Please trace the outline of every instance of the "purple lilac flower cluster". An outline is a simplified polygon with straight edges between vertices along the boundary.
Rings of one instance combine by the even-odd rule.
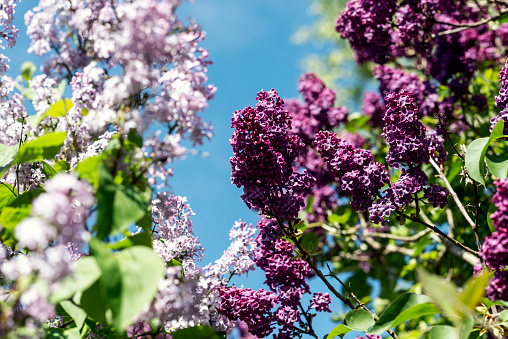
[[[292,117],[292,132],[300,137],[303,142],[308,146],[314,139],[316,133],[321,130],[328,130],[333,128],[346,121],[348,112],[346,107],[334,107],[335,99],[335,92],[325,86],[325,84],[314,73],[306,73],[300,78],[298,89],[303,98],[303,103],[295,99],[291,99],[286,102],[286,107]]]
[[[508,60],[501,70],[499,74],[499,78],[501,86],[499,93],[495,98],[496,106],[501,110],[499,114],[495,117],[491,118],[490,123],[491,121],[490,133],[497,123],[502,119],[504,122],[504,129],[503,133],[508,135]]]
[[[429,82],[421,82],[417,74],[412,73],[408,73],[401,69],[396,69],[383,65],[378,65],[374,68],[373,75],[380,83],[380,91],[383,97],[385,97],[390,93],[394,92],[398,93],[404,89],[412,95],[415,104],[419,109],[419,113],[429,116],[433,116],[437,108],[436,102],[438,101],[439,97],[435,92],[435,90]]]
[[[382,96],[375,92],[365,91],[362,101],[362,113],[370,118],[368,122],[369,125],[374,128],[382,128],[384,125],[383,119],[386,110]]]
[[[231,182],[244,190],[242,198],[249,208],[255,208],[269,215],[276,215],[283,220],[292,220],[296,218],[300,209],[304,206],[304,197],[309,194],[314,183],[315,179],[306,172],[302,173],[295,172],[292,165],[298,157],[300,149],[304,146],[299,137],[291,133],[291,118],[288,111],[284,107],[284,102],[273,89],[269,91],[262,91],[258,93],[257,98],[258,102],[255,108],[249,107],[235,112],[232,119],[232,128],[236,129],[230,140],[234,154],[230,161],[232,168]]]
[[[389,147],[386,158],[389,165],[397,168],[402,165],[409,165],[420,166],[424,163],[429,163],[429,142],[426,136],[426,131],[424,126],[418,119],[418,109],[414,102],[412,95],[405,90],[400,91],[402,92],[388,94],[385,98],[387,110],[383,120],[385,123],[382,136],[386,138],[386,142]]]
[[[322,158],[327,164],[330,171],[334,174],[340,185],[340,193],[344,195],[351,196],[351,204],[354,210],[359,211],[365,210],[372,205],[373,201],[381,188],[389,182],[388,176],[386,170],[381,164],[374,162],[374,159],[370,151],[356,148],[352,145],[338,138],[335,133],[327,131],[320,131],[316,137],[316,148]]]
[[[246,288],[240,288],[233,286],[233,287],[221,289],[220,294],[221,302],[219,312],[231,320],[241,320],[247,324],[249,332],[259,337],[265,337],[272,333],[274,329],[272,322],[273,314],[270,310],[277,304],[277,296],[272,292],[266,291],[262,289],[256,291]]]
[[[492,203],[496,206],[497,210],[490,216],[496,229],[491,235],[486,237],[480,252],[480,256],[485,262],[490,269],[495,270],[494,276],[491,280],[488,290],[488,295],[491,300],[508,300],[508,272],[504,270],[508,262],[508,178],[502,181],[498,179],[494,183],[497,189],[497,191],[492,198]]]
[[[373,60],[377,63],[383,64],[389,60],[391,54],[391,34],[390,30],[392,17],[396,10],[397,1],[393,0],[384,0],[380,1],[366,0],[352,0],[347,3],[344,11],[338,18],[336,24],[336,30],[341,34],[342,38],[348,39],[356,55],[358,62]]]

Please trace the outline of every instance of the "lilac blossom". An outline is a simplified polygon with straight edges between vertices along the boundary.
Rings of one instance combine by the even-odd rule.
[[[313,177],[306,172],[302,173],[294,172],[292,164],[296,161],[299,151],[303,146],[299,137],[291,133],[291,118],[288,111],[284,109],[284,102],[273,89],[268,92],[263,91],[258,92],[256,108],[249,107],[235,112],[232,119],[232,126],[236,130],[230,140],[234,154],[230,161],[232,168],[231,182],[239,187],[244,187],[242,198],[248,207],[261,210],[264,214],[276,215],[283,220],[293,220],[304,205],[304,197],[310,193],[314,181]]]
[[[498,209],[493,213],[490,216],[494,225],[498,231],[508,232],[508,180],[501,180],[497,179],[494,183],[497,189],[496,193],[492,196],[492,202],[495,206]]]
[[[316,138],[317,150],[332,172],[339,181],[341,193],[352,197],[351,205],[355,211],[365,210],[370,207],[376,194],[385,184],[389,182],[387,173],[384,167],[380,164],[374,162],[374,159],[370,151],[356,148],[352,145],[338,138],[336,134],[328,131],[322,131],[318,133]]]
[[[315,311],[322,312],[320,311],[328,312],[332,312],[329,308],[330,302],[331,304],[331,299],[329,295],[329,293],[324,293],[318,292],[320,293],[314,293],[314,294],[310,303],[310,308],[313,308],[317,310]]]
[[[487,295],[489,299],[494,301],[497,300],[501,300],[508,301],[508,271],[501,270],[499,271],[495,271],[493,276],[487,289]]]
[[[369,125],[374,128],[383,127],[384,125],[383,118],[385,114],[386,109],[384,105],[382,96],[375,92],[365,91],[362,101],[362,113],[370,117],[369,121]]]
[[[58,95],[56,91],[57,84],[55,80],[46,76],[45,74],[33,77],[29,82],[29,88],[33,94],[32,103],[35,109],[37,115],[41,115],[58,99]]]
[[[263,289],[256,291],[246,288],[239,288],[234,286],[220,290],[221,303],[219,312],[231,320],[241,320],[247,324],[249,332],[259,337],[265,337],[271,333],[275,328],[271,325],[273,315],[270,310],[275,306],[277,299],[275,293],[267,291]]]
[[[195,260],[201,260],[204,254],[204,250],[198,239],[193,233],[192,223],[190,216],[194,215],[189,205],[185,203],[187,198],[171,195],[163,192],[158,194],[156,198],[152,203],[152,217],[157,230],[152,236],[154,252],[160,256],[166,262],[170,262],[175,259],[181,262],[186,277],[196,277],[198,273],[195,262]]]
[[[426,136],[424,125],[418,119],[418,109],[414,102],[413,97],[405,89],[400,92],[388,94],[385,98],[387,109],[384,119],[385,124],[382,136],[386,138],[386,142],[389,146],[386,158],[389,165],[397,168],[404,164],[412,164],[416,166],[420,166],[424,163],[428,163],[429,159],[429,142]]]
[[[246,274],[250,271],[253,270],[255,265],[254,258],[256,247],[256,242],[253,237],[256,232],[256,229],[252,227],[252,224],[248,224],[240,220],[235,222],[230,231],[229,236],[232,241],[228,248],[224,253],[220,259],[216,260],[214,265],[208,265],[205,267],[206,275],[220,276],[220,277],[224,278],[229,274],[235,274],[239,275]]]
[[[314,73],[306,73],[300,78],[298,89],[303,98],[303,103],[293,99],[288,101],[286,106],[292,118],[292,132],[300,137],[303,142],[307,145],[314,139],[316,133],[323,129],[328,130],[337,126],[347,120],[347,109],[344,107],[334,107],[335,101],[335,92],[325,86],[325,84]]]
[[[441,209],[445,207],[447,205],[449,192],[446,188],[440,185],[432,185],[424,189],[424,199],[427,199],[430,204],[435,208],[439,206]]]

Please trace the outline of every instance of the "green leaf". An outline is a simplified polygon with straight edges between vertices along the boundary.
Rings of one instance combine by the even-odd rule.
[[[25,61],[21,66],[21,74],[22,76],[27,82],[31,80],[36,69],[36,67],[34,63],[30,61]]]
[[[14,145],[10,146],[2,144],[0,144],[0,177],[2,177],[12,165],[13,161],[19,150],[19,145]]]
[[[81,180],[82,179],[87,179],[92,186],[97,187],[99,182],[98,175],[98,169],[104,158],[104,155],[95,155],[97,156],[90,157],[84,160],[78,164],[76,170]]]
[[[475,140],[471,142],[467,148],[467,151],[465,155],[465,162],[468,175],[474,180],[480,183],[485,186],[484,176],[485,174],[485,155],[489,145],[499,138],[504,137],[503,133],[504,123],[502,118],[493,129],[490,137],[480,138]]]
[[[372,286],[368,282],[368,277],[366,273],[362,270],[357,270],[345,283],[346,286],[351,286],[352,291],[360,301],[366,297],[370,296],[372,290]],[[342,287],[342,294],[347,294],[348,292],[346,288]]]
[[[459,339],[458,334],[455,328],[451,326],[443,325],[433,326],[429,333],[430,337],[430,339]]]
[[[487,155],[486,158],[487,165],[490,171],[495,177],[501,179],[499,180],[503,180],[506,179],[508,171],[508,156],[504,155]]]
[[[427,311],[429,312],[433,310],[431,307],[427,307],[432,299],[425,295],[418,295],[410,293],[404,293],[397,297],[385,310],[369,333],[374,334],[380,334],[389,329],[405,321],[412,318],[407,318],[414,315],[415,318],[423,315]],[[420,305],[427,305],[421,309],[415,308]],[[418,315],[418,312],[422,312],[422,315]],[[396,325],[392,325],[397,321]],[[438,311],[433,313],[438,313]]]
[[[341,338],[346,334],[353,330],[351,329],[345,325],[341,324],[337,326],[326,336],[326,339],[332,339],[338,336],[340,336]]]
[[[506,324],[508,324],[508,310],[503,310],[499,315],[498,317],[501,324],[506,327]]]
[[[369,328],[375,324],[375,322],[371,315],[366,311],[362,309],[353,309],[346,314],[344,321],[346,326],[352,329],[357,331],[366,332]]]
[[[334,223],[345,224],[349,219],[351,215],[351,209],[346,209],[342,215],[332,214],[328,216],[328,221]]]
[[[208,326],[196,326],[194,327],[187,328],[173,332],[171,335],[173,339],[190,339],[188,338],[197,339],[221,339],[212,328]]]
[[[426,246],[433,243],[433,241],[430,237],[430,234],[427,234],[421,239],[419,241],[416,245],[414,250],[413,257],[416,257],[422,253]]]
[[[300,240],[303,248],[306,249],[307,253],[313,253],[318,246],[319,240],[317,236],[314,232],[311,231],[304,234]]]
[[[461,301],[459,294],[456,290],[456,287],[450,282],[446,281],[441,277],[429,273],[422,269],[417,269],[418,277],[426,293],[432,297],[434,301],[446,314],[450,316],[452,321],[457,325],[461,318],[465,315],[472,313],[471,309]]]
[[[433,314],[440,313],[440,311],[432,302],[429,302],[417,305],[416,305],[407,309],[400,313],[392,323],[391,327],[395,327],[401,324],[406,321],[424,316]]]
[[[43,161],[42,162],[43,166],[43,170],[42,171],[44,175],[48,178],[51,178],[57,174],[59,173],[50,165],[47,162]]]
[[[109,246],[108,247],[114,250],[119,250],[133,246],[137,245],[152,248],[152,240],[150,236],[146,233],[142,232],[126,238],[121,241],[116,243]]]
[[[73,303],[71,301],[65,300],[60,302],[60,304],[65,311],[66,311],[68,315],[72,317],[76,325],[77,329],[81,329],[87,316],[86,312],[81,308],[77,306]]]
[[[486,270],[481,276],[477,277],[473,277],[468,280],[465,285],[466,286],[464,290],[460,295],[460,299],[462,303],[469,307],[471,310],[475,310],[476,307],[480,302],[482,298],[485,293],[485,288],[489,281],[489,274]]]
[[[101,276],[101,272],[96,260],[90,256],[86,256],[73,263],[74,272],[72,277],[67,277],[59,283],[58,287],[49,298],[49,301],[55,304],[63,300],[71,298],[74,295],[79,292],[83,292],[93,285]]]
[[[487,220],[488,226],[491,232],[495,232],[496,230],[495,225],[494,227],[493,222],[490,216],[491,216],[492,212],[493,213],[497,210],[496,206],[492,203],[490,203],[487,215]]]
[[[3,208],[0,214],[0,224],[2,224],[4,228],[12,229],[23,219],[28,216],[32,208],[31,201],[44,191],[40,189],[35,189],[33,190],[24,192],[18,197],[13,200]]]
[[[54,169],[58,172],[67,171],[70,169],[70,165],[64,160],[59,160],[61,161],[57,161],[53,166],[53,170]]]
[[[3,207],[7,205],[16,198],[17,191],[14,187],[6,183],[0,183],[0,212]]]
[[[112,320],[106,315],[108,313],[107,298],[103,284],[103,279],[97,279],[94,283],[85,290],[81,295],[80,301],[80,305],[86,312],[89,317],[100,323],[105,324],[109,323]]]
[[[148,209],[151,198],[151,190],[147,185],[144,191],[140,191],[137,187],[130,185],[118,185],[114,183],[114,180],[104,164],[99,165],[98,178],[99,181],[97,195],[98,200],[97,237],[103,239],[112,233],[125,231],[132,223],[144,217]]]
[[[56,117],[62,117],[66,116],[66,115],[73,106],[72,100],[68,99],[63,99],[56,102],[52,105],[49,108],[44,114],[45,116]]]
[[[104,289],[107,304],[111,310],[112,314],[112,324],[120,331],[122,331],[131,324],[137,314],[142,310],[146,303],[150,302],[155,295],[158,289],[158,284],[163,275],[164,264],[160,258],[150,248],[143,246],[134,246],[126,249],[116,254],[112,254],[102,242],[94,237],[90,242],[90,247],[94,257],[96,258],[102,273],[100,280]]]
[[[51,159],[58,154],[65,140],[66,136],[66,132],[53,132],[40,136],[39,138],[32,140],[27,143],[22,145],[14,161],[16,163],[22,163],[35,162],[40,161],[46,159]]]

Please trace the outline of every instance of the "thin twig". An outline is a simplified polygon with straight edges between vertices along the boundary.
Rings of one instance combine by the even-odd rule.
[[[423,237],[430,232],[431,232],[431,230],[427,228],[411,236],[402,236],[396,235],[389,233],[377,233],[365,232],[364,230],[364,236],[372,237],[389,239],[394,240],[405,242],[413,242],[417,241]]]
[[[434,160],[434,159],[430,158],[430,164],[435,168],[438,173],[440,178],[444,183],[446,187],[452,196],[452,197],[454,201],[465,218],[466,220],[473,229],[475,228],[475,224],[465,209],[463,205],[457,195],[455,191],[454,191],[445,175]]]
[[[457,28],[439,32],[436,36],[441,36],[460,32],[471,28],[475,28],[486,24],[492,21],[494,21],[500,18],[505,14],[508,13],[508,8],[500,10],[498,14],[489,17],[474,23],[456,23],[436,21],[437,23],[452,26]]]
[[[396,211],[398,214],[408,219],[421,224],[425,226],[449,241],[466,251],[477,256],[479,255],[479,253],[464,245],[455,239],[452,238],[438,228],[434,225],[426,223],[422,219],[411,216],[398,211]]]

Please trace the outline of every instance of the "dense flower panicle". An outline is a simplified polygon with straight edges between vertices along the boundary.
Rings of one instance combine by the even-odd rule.
[[[430,204],[435,208],[439,206],[441,209],[445,207],[447,205],[449,192],[446,188],[440,185],[431,185],[431,186],[424,188],[424,199],[427,199]]]
[[[199,46],[205,35],[194,22],[184,26],[176,14],[176,8],[181,2],[174,0],[97,1],[84,0],[69,2],[65,0],[39,0],[39,6],[26,13],[27,33],[31,40],[30,51],[42,57],[54,51],[43,67],[43,71],[57,80],[67,78],[73,89],[73,121],[67,120],[64,130],[70,131],[79,136],[102,135],[107,125],[119,125],[127,132],[131,127],[141,134],[157,123],[168,130],[162,135],[179,136],[175,138],[160,137],[151,131],[144,148],[147,156],[163,153],[167,149],[185,149],[181,144],[183,140],[190,140],[194,146],[212,137],[212,126],[203,120],[200,114],[207,106],[216,89],[213,85],[208,84],[207,67],[211,62],[208,58],[208,52]],[[152,184],[159,179],[166,181],[171,172],[164,169],[168,163],[179,158],[181,153],[166,152],[166,157],[155,158],[147,172]],[[93,141],[93,137],[78,141],[78,147],[85,150]],[[120,107],[127,108],[121,118],[117,115]],[[89,112],[84,118],[81,114],[84,108]]]
[[[419,169],[413,169],[411,172],[403,168],[400,176],[397,182],[391,185],[386,191],[386,197],[390,199],[398,208],[403,207],[413,201],[413,195],[421,191],[426,183],[428,179],[424,172]]]
[[[248,224],[240,220],[235,222],[230,231],[229,236],[232,241],[230,245],[220,259],[216,260],[214,265],[209,264],[205,268],[207,276],[211,275],[224,278],[229,274],[232,273],[239,275],[246,273],[254,269],[255,264],[254,259],[256,248],[256,241],[253,236],[256,232],[256,228],[253,228],[252,224]]]
[[[366,210],[372,203],[374,195],[389,181],[386,170],[380,163],[375,163],[372,155],[370,151],[356,148],[352,145],[338,138],[337,134],[327,131],[322,131],[317,134],[316,139],[317,150],[327,165],[330,171],[334,174],[340,185],[340,194],[349,195],[352,199],[351,204],[354,210]]]
[[[260,230],[255,240],[258,246],[263,246],[270,249],[278,238],[282,237],[283,233],[276,220],[274,219],[269,219],[265,217],[261,217],[258,222],[256,226]]]
[[[340,33],[342,37],[349,40],[351,46],[356,53],[357,62],[363,62],[373,60],[377,63],[383,64],[390,59],[391,41],[391,32],[390,32],[392,16],[396,9],[397,4],[395,0],[384,0],[380,1],[366,0],[349,0],[345,9],[338,17],[336,23],[336,31]]]
[[[298,136],[291,134],[291,118],[288,112],[284,107],[284,102],[272,88],[271,92],[262,91],[258,93],[256,108],[249,107],[235,112],[232,119],[232,128],[236,129],[230,140],[234,154],[230,161],[232,168],[231,182],[239,187],[244,187],[242,198],[249,208],[259,209],[264,213],[271,214],[275,213],[284,220],[295,219],[299,211],[304,205],[304,197],[309,194],[314,182],[314,178],[306,172],[302,173],[294,172],[293,165],[298,156],[299,150],[304,146]]]
[[[157,231],[152,235],[154,252],[160,256],[165,262],[169,262],[173,259],[181,261],[184,271],[185,277],[196,277],[198,273],[195,261],[200,260],[204,255],[204,250],[200,243],[198,238],[193,234],[192,222],[190,216],[195,214],[186,202],[186,198],[173,195],[168,195],[165,191],[158,194],[156,198],[152,203],[152,216],[154,223],[157,227]]]
[[[422,123],[418,120],[418,110],[411,95],[407,91],[403,90],[401,92],[388,94],[385,98],[387,109],[384,119],[385,124],[382,136],[386,138],[386,143],[390,146],[386,158],[389,165],[397,168],[402,165],[407,164],[412,164],[419,166],[429,162],[429,142],[426,136],[425,128]]]
[[[386,198],[381,198],[374,202],[368,209],[369,214],[369,218],[372,222],[381,224],[381,225],[385,226],[388,222],[387,218],[391,215],[391,213],[397,209],[397,207],[390,199]]]
[[[306,73],[300,78],[298,89],[303,98],[303,103],[294,99],[287,101],[286,107],[289,111],[292,117],[292,132],[300,137],[305,144],[309,145],[318,131],[323,129],[328,130],[333,128],[346,121],[348,112],[346,107],[334,107],[335,99],[335,92],[325,86],[325,84],[314,73]]]
[[[384,125],[383,117],[384,117],[386,109],[384,105],[382,96],[375,92],[365,91],[362,101],[362,113],[370,117],[368,124],[374,128],[383,127]]]
[[[443,165],[446,161],[448,154],[444,145],[444,139],[442,135],[438,134],[436,130],[427,130],[427,137],[429,144],[429,154],[431,158],[435,160],[438,165]]]
[[[501,300],[508,301],[508,271],[496,271],[493,276],[487,289],[487,295],[489,299],[493,301],[497,300]]]
[[[274,319],[271,310],[277,303],[277,296],[272,292],[266,291],[263,289],[256,291],[246,288],[239,288],[234,286],[227,288],[221,289],[220,294],[221,302],[219,312],[231,320],[241,320],[247,324],[249,332],[259,337],[266,337],[275,330],[271,323]]]
[[[504,110],[506,107],[508,103],[508,61],[507,61],[501,70],[499,74],[499,79],[501,86],[500,91],[499,89],[499,94],[495,97],[496,105],[500,110]]]
[[[329,306],[331,302],[331,297],[330,299],[329,293],[325,293],[317,292],[319,293],[314,293],[314,294],[310,303],[310,308],[313,308],[317,310],[315,311],[322,312],[320,311],[331,312]]]
[[[81,181],[73,174],[58,174],[46,182],[45,187],[46,192],[38,196],[32,203],[32,208],[30,213],[31,217],[23,220],[15,229],[15,235],[18,240],[20,245],[31,250],[44,249],[51,242],[56,241],[56,244],[61,244],[65,245],[69,242],[76,241],[87,241],[89,236],[88,232],[84,231],[83,225],[88,215],[89,210],[96,201],[87,182]]]
[[[508,232],[508,180],[501,180],[497,179],[494,183],[497,189],[496,193],[493,196],[491,201],[495,206],[498,209],[493,213],[490,216],[494,225],[498,231]]]
[[[385,97],[390,93],[394,92],[398,93],[404,89],[405,90],[412,95],[415,104],[419,109],[418,114],[433,116],[435,112],[434,110],[436,105],[431,100],[437,101],[439,97],[431,94],[435,94],[435,90],[428,82],[424,83],[421,82],[417,74],[412,73],[408,73],[400,69],[396,69],[383,65],[379,65],[374,68],[373,75],[380,83],[380,91],[382,96]]]
[[[179,329],[201,325],[210,324],[213,318],[216,322],[216,329],[223,332],[226,329],[218,325],[224,322],[217,313],[221,300],[219,296],[219,290],[222,286],[219,280],[204,276],[192,277],[183,274],[181,267],[175,266],[166,268],[164,278],[160,280],[157,293],[153,301],[144,308],[143,312],[139,315],[138,320],[148,322],[155,318],[158,318],[163,328],[168,332]],[[226,326],[231,326],[228,322]]]
[[[484,260],[489,268],[496,270],[508,264],[508,234],[505,229],[501,229],[492,233],[491,235],[486,237],[481,249],[480,253],[480,257]]]

